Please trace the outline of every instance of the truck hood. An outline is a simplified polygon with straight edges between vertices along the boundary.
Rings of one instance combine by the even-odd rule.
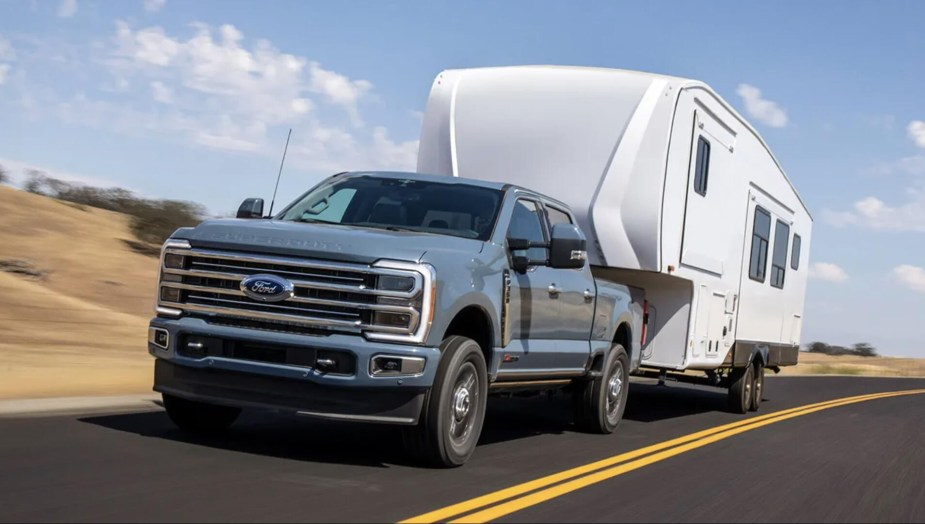
[[[416,232],[392,231],[371,228],[271,220],[239,219],[219,219],[206,221],[193,228],[183,228],[177,231],[172,238],[189,240],[193,248],[203,248],[321,259],[368,264],[380,259],[419,261],[427,250],[447,250],[473,254],[481,251],[483,243],[479,240],[443,235]]]

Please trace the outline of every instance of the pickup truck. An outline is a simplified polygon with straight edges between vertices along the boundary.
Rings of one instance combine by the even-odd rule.
[[[161,393],[168,417],[183,430],[214,433],[230,427],[243,408],[261,408],[329,419],[403,425],[407,449],[425,463],[449,467],[464,464],[472,454],[482,430],[488,394],[566,389],[574,397],[576,425],[589,432],[610,433],[618,426],[626,406],[629,374],[639,366],[641,338],[644,334],[641,290],[595,278],[587,261],[586,240],[567,205],[518,186],[444,176],[389,172],[341,173],[327,178],[272,217],[264,217],[262,199],[246,199],[234,219],[207,220],[195,227],[177,229],[162,247],[156,295],[156,315],[149,324],[148,350],[155,358],[154,390]]]

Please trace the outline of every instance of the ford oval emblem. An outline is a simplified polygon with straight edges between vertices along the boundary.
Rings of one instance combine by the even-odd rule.
[[[294,287],[293,283],[283,278],[274,275],[262,274],[257,274],[245,278],[241,281],[240,288],[243,293],[250,298],[263,302],[277,302],[291,298],[294,294]]]

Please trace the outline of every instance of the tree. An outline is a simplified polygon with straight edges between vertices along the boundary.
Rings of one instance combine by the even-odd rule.
[[[45,195],[44,186],[46,185],[47,177],[45,173],[39,170],[30,168],[25,171],[27,179],[24,188],[27,192]]]
[[[0,184],[6,183],[9,181],[9,177],[7,171],[2,167],[4,166],[0,165]]]
[[[877,351],[874,347],[867,343],[856,343],[853,347],[853,351],[858,355],[864,357],[873,357],[878,355]]]
[[[807,351],[815,353],[828,353],[829,346],[825,343],[816,341],[811,343],[807,347]]]

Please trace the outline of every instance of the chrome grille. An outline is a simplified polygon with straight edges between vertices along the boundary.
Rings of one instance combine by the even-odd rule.
[[[352,264],[344,264],[292,258],[173,247],[168,243],[163,250],[157,306],[203,315],[218,321],[221,317],[267,321],[279,326],[292,325],[306,327],[410,336],[419,331],[425,284],[425,273],[403,269]],[[256,274],[270,274],[285,278],[294,284],[295,292],[292,297],[278,302],[262,302],[251,299],[241,289],[241,280]],[[389,291],[376,289],[377,278],[384,275],[408,277],[415,281],[411,291]],[[407,325],[383,325],[376,322],[378,312],[396,314],[408,319]],[[166,267],[164,255],[182,255],[182,263],[176,267]],[[171,288],[180,294],[167,301],[162,293],[164,288]]]

